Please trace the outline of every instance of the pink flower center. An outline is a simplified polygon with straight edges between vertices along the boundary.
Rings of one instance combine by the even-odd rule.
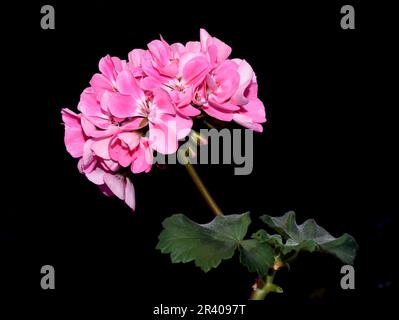
[[[139,103],[137,108],[137,112],[138,116],[140,116],[146,118],[148,117],[150,112],[150,108],[149,104],[151,104],[151,102],[149,101],[146,101]]]

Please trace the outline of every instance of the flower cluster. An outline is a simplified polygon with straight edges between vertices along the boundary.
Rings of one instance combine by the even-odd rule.
[[[201,28],[200,33],[200,41],[191,41],[184,45],[180,43],[168,44],[163,38],[149,42],[147,50],[135,49],[128,54],[128,61],[108,56],[101,59],[99,63],[100,73],[95,74],[90,81],[90,86],[82,92],[78,106],[79,114],[67,109],[62,109],[62,116],[65,126],[65,143],[67,151],[74,157],[79,158],[78,169],[92,182],[98,185],[105,195],[116,195],[134,210],[135,200],[133,184],[126,173],[130,171],[134,173],[147,172],[151,170],[154,151],[164,154],[171,154],[177,151],[179,141],[188,135],[193,125],[193,119],[204,114],[222,121],[233,121],[245,127],[261,132],[262,128],[261,123],[266,122],[264,106],[257,96],[257,84],[256,77],[251,67],[244,59],[228,59],[231,52],[230,47]]]

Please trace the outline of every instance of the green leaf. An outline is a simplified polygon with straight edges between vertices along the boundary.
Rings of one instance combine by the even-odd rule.
[[[240,259],[241,263],[247,267],[250,272],[256,272],[262,276],[266,275],[269,268],[274,262],[274,250],[270,245],[266,243],[262,243],[259,241],[251,239],[252,240],[245,240],[240,242]]]
[[[260,275],[265,275],[270,267],[274,262],[274,250],[268,243],[264,243],[254,239],[243,240],[246,234],[251,221],[248,212],[240,215],[217,216],[213,221],[207,224],[199,224],[194,222],[182,214],[176,214],[164,220],[163,225],[164,229],[159,236],[159,242],[157,246],[162,252],[170,254],[173,263],[194,261],[196,265],[206,272],[213,268],[217,267],[223,259],[228,259],[232,257],[237,248],[240,252],[240,262],[247,267],[250,272],[256,272]]]
[[[246,235],[250,221],[249,212],[239,215],[216,216],[210,223],[204,224],[199,224],[194,222],[182,214],[176,214],[164,220],[163,225],[164,229],[159,236],[159,241],[157,248],[163,253],[170,254],[173,263],[194,261],[196,266],[200,267],[204,272],[208,272],[212,268],[217,267],[223,259],[230,259],[234,254],[235,250]]]
[[[292,238],[293,239],[297,238],[299,233],[298,227],[295,220],[295,214],[292,210],[280,217],[273,217],[268,215],[264,215],[259,218],[270,227],[276,231],[286,239]]]
[[[345,233],[345,234],[335,240],[321,244],[321,247],[323,251],[334,254],[336,256],[342,261],[349,264],[353,264],[356,254],[358,248],[358,244],[357,244],[355,239],[349,234]]]
[[[285,242],[280,234],[275,234],[271,235],[265,230],[261,229],[252,235],[252,238],[256,239],[262,243],[266,243],[270,245],[274,248],[275,248],[275,254],[277,254],[282,253],[284,256],[292,251],[298,250],[301,248],[296,244],[298,243],[291,243],[291,239],[289,239]]]
[[[279,247],[282,253],[286,254],[292,251],[298,251],[302,250],[311,252],[316,251],[326,252],[334,255],[339,258],[342,262],[349,264],[353,264],[356,254],[358,246],[354,238],[347,233],[338,238],[334,237],[312,219],[308,219],[302,224],[298,225],[296,222],[295,213],[291,211],[280,217],[272,217],[268,215],[263,215],[260,219],[286,239],[285,243],[275,235],[271,236],[266,232],[259,231],[252,237],[257,237],[263,242],[271,244],[273,241],[274,246]]]
[[[283,240],[280,234],[271,235],[265,230],[261,229],[252,235],[252,238],[258,240],[258,241],[263,243],[267,243],[273,246],[283,246]]]

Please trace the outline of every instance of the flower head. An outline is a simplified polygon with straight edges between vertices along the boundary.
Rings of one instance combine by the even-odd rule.
[[[128,55],[127,61],[107,55],[99,61],[99,72],[90,79],[90,86],[82,92],[78,106],[79,114],[67,109],[62,109],[62,116],[65,127],[65,143],[67,151],[75,158],[79,158],[78,168],[90,181],[99,186],[102,192],[107,195],[115,195],[135,210],[134,190],[130,175],[151,170],[155,151],[164,154],[171,154],[177,151],[180,140],[189,135],[195,118],[205,115],[223,121],[233,121],[245,127],[261,132],[263,129],[261,123],[266,122],[264,105],[258,97],[258,87],[255,74],[247,61],[238,59],[229,59],[232,49],[227,45],[201,28],[200,33],[200,41],[190,41],[184,45],[180,43],[170,44],[163,39],[151,41],[145,49],[134,49]]]

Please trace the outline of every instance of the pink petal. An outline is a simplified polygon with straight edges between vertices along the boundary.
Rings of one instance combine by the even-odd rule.
[[[125,67],[126,65],[126,61],[124,60],[122,60],[117,57],[111,57],[112,62],[114,66],[116,73],[117,74],[122,71]]]
[[[176,114],[175,121],[176,121],[177,135],[177,139],[182,139],[187,136],[190,132],[193,124],[193,120],[191,118],[187,117],[181,116],[178,114]]]
[[[65,108],[63,108],[61,112],[62,116],[62,119],[65,125],[72,128],[76,128],[77,129],[81,127],[80,120],[81,115],[79,113],[79,115],[75,113],[69,109]]]
[[[178,141],[176,131],[176,123],[171,121],[166,124],[160,123],[154,124],[150,123],[149,138],[151,148],[163,154],[171,154],[176,152],[178,145]]]
[[[179,57],[186,52],[186,48],[183,44],[179,43],[175,43],[171,45],[170,44],[171,51],[172,49],[173,54],[175,57]]]
[[[132,118],[127,122],[123,124],[120,128],[123,131],[129,131],[136,130],[140,129],[144,127],[148,124],[148,120],[146,118],[140,117],[136,117]]]
[[[209,104],[213,106],[214,107],[216,107],[222,111],[224,110],[229,111],[236,111],[240,110],[240,107],[236,105],[233,104],[229,101],[223,103],[219,103],[216,101],[215,101],[213,96],[209,98]]]
[[[104,113],[102,112],[101,107],[97,99],[97,97],[95,93],[91,90],[86,89],[82,92],[78,106],[78,110],[82,112],[84,115],[89,116],[101,117],[105,117]]]
[[[258,87],[257,83],[252,81],[246,89],[244,93],[244,94],[249,100],[253,100],[257,99],[258,93]]]
[[[83,152],[83,147],[85,140],[85,139],[81,130],[72,129],[72,128],[65,127],[65,133],[64,142],[67,150],[71,155],[72,157],[77,158],[81,157]]]
[[[92,118],[89,120],[85,118],[82,117],[82,126],[84,130],[85,134],[93,138],[99,139],[103,139],[111,136],[115,134],[119,131],[118,127],[114,125],[108,124],[108,128],[104,130],[96,128],[93,131],[93,127],[91,127],[90,123],[93,123]]]
[[[150,52],[145,52],[145,53],[142,58],[142,68],[143,70],[146,74],[148,76],[158,80],[161,82],[167,81],[170,78],[161,75],[154,67],[153,64],[153,60],[151,55]]]
[[[204,29],[200,29],[200,36],[201,48],[203,52],[205,52],[211,49],[211,47],[215,48],[216,50],[216,54],[217,62],[222,62],[226,59],[227,59],[230,54],[232,50],[231,47],[230,47],[223,42],[218,39],[214,37],[211,37],[208,32]]]
[[[208,103],[208,104],[203,105],[203,110],[209,115],[217,119],[224,121],[231,121],[233,118],[233,114],[231,111],[218,109],[219,108],[215,107]]]
[[[237,91],[233,96],[231,100],[233,104],[242,105],[247,104],[248,100],[244,95],[244,93],[248,86],[252,80],[254,75],[253,71],[250,65],[244,60],[242,60],[238,68],[238,72],[240,76],[240,82],[239,87]]]
[[[192,86],[186,88],[182,91],[178,90],[174,90],[168,91],[170,97],[174,105],[179,108],[184,107],[190,104],[193,99],[193,90]]]
[[[104,183],[104,175],[106,174],[105,171],[98,167],[97,168],[90,172],[85,174],[88,180],[97,185],[103,185]]]
[[[107,185],[114,195],[116,195],[119,199],[124,200],[125,198],[125,194],[126,180],[124,176],[117,174],[104,173],[104,183]]]
[[[142,79],[140,84],[144,90],[153,90],[160,87],[162,83],[159,80],[149,76],[143,79]]]
[[[141,66],[142,55],[143,56],[145,52],[145,50],[141,49],[133,49],[128,55],[129,64],[133,67],[136,68]]]
[[[136,101],[132,96],[128,95],[124,95],[117,93],[110,95],[108,102],[108,108],[110,112],[113,116],[121,118],[125,118],[130,117],[134,115],[136,110]]]
[[[132,96],[133,99],[142,101],[145,97],[143,90],[139,87],[137,81],[129,71],[125,70],[120,73],[117,78],[116,82],[118,91],[122,94],[124,95],[128,95]]]
[[[101,163],[104,168],[108,171],[116,172],[117,171],[121,168],[120,167],[118,163],[112,160],[103,160],[102,163]]]
[[[198,56],[190,60],[184,65],[183,72],[183,79],[186,84],[197,84],[202,81],[203,81],[206,75],[209,70],[209,64],[207,60],[204,56]]]
[[[95,167],[97,162],[93,153],[91,149],[91,146],[93,142],[94,141],[90,139],[89,141],[88,139],[84,145],[82,160],[82,171],[87,173],[88,172],[92,171]]]
[[[190,105],[188,105],[184,107],[179,108],[179,113],[180,113],[185,116],[193,117],[197,116],[202,113],[201,112],[200,110],[189,104]]]
[[[217,38],[215,37],[213,37],[213,45],[215,45],[217,49],[217,62],[221,62],[228,58],[231,53],[232,50],[231,47],[226,44]]]
[[[266,115],[265,108],[263,104],[260,99],[256,99],[254,100],[250,100],[247,105],[242,106],[242,110],[237,113],[242,113],[247,115],[256,122],[261,123],[266,122]]]
[[[190,52],[197,53],[201,51],[201,43],[197,41],[189,41],[191,42],[187,42],[185,48],[187,52]]]
[[[80,122],[80,115],[75,114],[75,113],[68,109],[62,109],[62,118],[65,124],[65,129],[64,142],[67,150],[71,155],[72,157],[77,158],[81,157],[83,154],[83,149],[86,138],[83,132]]]
[[[213,92],[214,98],[218,103],[222,103],[229,99],[237,90],[239,86],[240,79],[240,75],[237,71],[237,65],[233,62],[228,60],[223,62],[219,68],[213,73],[215,73],[214,77],[219,84],[219,87],[215,89],[210,88]],[[209,77],[208,78],[209,83]]]
[[[136,148],[135,154],[135,158],[133,162],[132,161],[131,169],[133,173],[149,172],[151,170],[153,159],[153,154],[151,149],[149,146],[148,141],[144,140],[146,138],[143,138],[142,141],[137,149]]]
[[[119,163],[121,166],[126,167],[130,165],[132,160],[131,154],[130,156],[128,150],[128,149],[122,145],[120,140],[119,140],[117,136],[115,136],[111,141],[109,147],[109,154],[111,159]]]
[[[169,96],[166,91],[160,88],[154,90],[154,95],[153,108],[156,108],[155,112],[158,114],[175,114],[175,109]]]
[[[92,124],[89,120],[84,117],[82,117],[81,120],[81,124],[84,132],[87,136],[91,137],[97,130],[94,124]]]
[[[208,38],[209,39],[211,39],[211,37],[208,32],[204,29],[201,28],[200,31],[200,39],[201,49],[204,53],[207,49]]]
[[[94,140],[91,146],[92,151],[98,156],[104,159],[110,159],[109,151],[109,145],[112,137],[108,137],[108,138],[96,140]]]
[[[99,64],[99,69],[104,76],[110,80],[115,80],[116,76],[116,72],[114,62],[115,60],[114,60],[108,55],[100,59]]]
[[[135,191],[133,183],[131,182],[129,178],[126,178],[125,194],[124,199],[125,199],[125,203],[134,211],[135,211],[136,202],[135,195]]]
[[[159,68],[160,73],[169,77],[173,77],[172,78],[176,76],[179,70],[178,62],[176,61],[172,61],[165,66],[161,68]]]
[[[104,129],[105,130],[110,128],[111,124],[110,121],[111,123],[110,119],[106,119],[98,117],[90,116],[85,116],[84,118],[91,122],[94,125],[98,128],[100,129]]]
[[[140,137],[137,133],[129,132],[123,132],[118,134],[118,138],[120,139],[127,144],[130,150],[132,150],[135,148],[136,148],[140,141]]]
[[[254,122],[251,118],[243,114],[235,114],[234,117],[234,121],[241,125],[245,127],[253,130],[258,132],[262,132],[263,130],[263,126],[258,123]]]
[[[104,75],[100,74],[95,74],[89,82],[93,89],[97,95],[100,99],[104,92],[108,92],[107,91],[111,92],[115,91],[115,90],[110,81]]]
[[[154,40],[147,45],[149,50],[156,61],[160,64],[165,65],[169,62],[168,49],[164,42],[163,42],[159,40]]]

